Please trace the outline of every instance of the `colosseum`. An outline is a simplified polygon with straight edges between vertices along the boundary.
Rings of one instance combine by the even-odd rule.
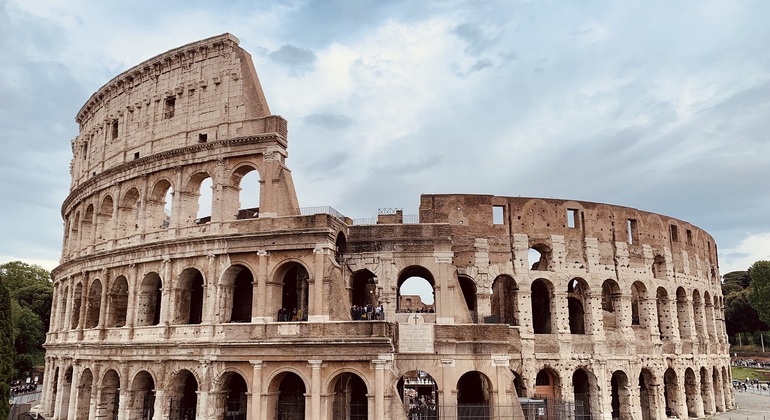
[[[287,162],[287,120],[271,113],[251,59],[233,35],[223,34],[165,52],[120,74],[95,92],[76,115],[80,134],[72,141],[71,188],[62,206],[64,237],[61,263],[52,273],[55,287],[40,414],[47,419],[314,419],[623,419],[698,418],[734,407],[716,244],[709,234],[686,221],[622,206],[569,200],[471,195],[421,195],[418,215],[404,215],[400,209],[372,209],[377,218],[354,220],[329,207],[300,208]],[[421,292],[406,289],[406,284],[418,284]]]

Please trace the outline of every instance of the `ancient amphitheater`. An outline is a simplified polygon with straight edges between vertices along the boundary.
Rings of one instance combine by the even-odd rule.
[[[81,131],[72,143],[71,190],[62,207],[65,229],[61,265],[54,270],[55,292],[47,351],[42,416],[54,419],[472,419],[555,418],[641,419],[702,417],[734,407],[715,242],[709,234],[685,221],[621,206],[567,200],[468,195],[422,195],[417,217],[386,209],[375,219],[354,221],[329,207],[299,208],[287,159],[287,122],[270,111],[250,57],[229,33],[170,50],[122,73],[96,91],[76,116]],[[406,281],[422,282],[432,294],[410,307],[402,287]]]

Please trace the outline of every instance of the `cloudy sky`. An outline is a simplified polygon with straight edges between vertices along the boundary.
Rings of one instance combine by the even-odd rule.
[[[0,262],[19,259],[53,269],[59,257],[62,234],[61,203],[69,191],[70,140],[78,134],[74,116],[92,93],[117,74],[146,59],[180,45],[225,32],[234,33],[253,57],[272,112],[289,120],[289,160],[301,206],[329,205],[353,218],[373,217],[381,207],[403,207],[405,214],[417,214],[420,193],[469,193],[578,199],[624,205],[684,219],[710,232],[719,244],[721,273],[747,268],[756,259],[770,259],[770,140],[770,2],[764,1],[413,1],[354,0],[250,2],[155,1],[103,2],[23,0],[0,0],[0,137],[5,150],[0,156]]]

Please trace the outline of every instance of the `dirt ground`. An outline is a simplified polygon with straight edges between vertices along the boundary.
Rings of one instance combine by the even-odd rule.
[[[718,420],[770,420],[770,395],[765,394],[761,395],[749,392],[735,392],[735,401],[738,408],[734,410],[723,413],[711,418]]]

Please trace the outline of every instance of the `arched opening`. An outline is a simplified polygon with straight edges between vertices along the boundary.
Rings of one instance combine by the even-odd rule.
[[[120,395],[119,391],[120,383],[119,377],[116,371],[111,369],[103,376],[101,387],[100,397],[97,406],[96,418],[111,420],[117,420],[120,409]]]
[[[409,419],[418,418],[421,416],[428,419],[437,419],[440,413],[438,402],[438,388],[434,379],[427,372],[420,370],[414,370],[405,373],[399,380],[397,384],[397,388],[402,401],[403,406]]]
[[[378,307],[378,301],[376,277],[372,272],[366,269],[362,269],[355,272],[352,277],[349,293],[351,305],[351,320],[358,320],[369,319],[368,314]],[[380,310],[379,316],[382,317],[383,315]]]
[[[622,371],[618,370],[613,373],[611,380],[611,398],[612,418],[624,420],[633,418],[630,408],[631,406],[629,399],[629,385],[627,375]]]
[[[651,270],[654,278],[659,279],[665,279],[667,275],[666,273],[667,271],[666,263],[664,257],[658,254],[659,255],[655,255],[653,263]]]
[[[621,294],[619,285],[615,280],[607,279],[602,283],[602,303],[603,325],[605,329],[615,329],[619,327],[618,316],[619,310],[621,307]]]
[[[550,369],[546,368],[539,371],[536,376],[535,383],[535,398],[538,398],[548,400],[553,400],[557,399],[556,389],[557,389],[559,377],[557,373]]]
[[[69,407],[70,401],[71,391],[73,384],[73,369],[71,366],[66,368],[61,389],[58,394],[61,399],[60,412],[65,413],[69,413]]]
[[[477,371],[473,371],[464,373],[459,379],[457,385],[457,420],[485,419],[489,419],[491,412],[491,398],[492,390],[491,383],[485,375]]]
[[[531,246],[528,252],[528,265],[532,271],[548,271],[550,267],[551,255],[552,255],[550,247],[544,244],[539,243]]]
[[[519,325],[518,320],[518,287],[514,279],[507,275],[501,275],[496,277],[492,285],[491,308],[492,316],[484,322],[489,323],[503,323],[514,326]]]
[[[204,224],[210,222],[213,205],[213,181],[208,175],[200,174],[193,178],[192,185],[199,182],[197,206],[197,210],[195,220],[195,224]]]
[[[679,387],[677,376],[675,372],[672,368],[668,368],[664,375],[664,387],[665,409],[665,413],[667,417],[679,417],[678,403]]]
[[[160,318],[162,299],[162,282],[160,276],[154,272],[150,272],[145,275],[140,286],[137,302],[136,320],[135,321],[136,326],[147,326],[158,325],[160,322]]]
[[[673,335],[672,318],[670,309],[671,305],[669,301],[667,290],[662,287],[658,287],[656,294],[656,300],[658,320],[658,327],[661,340],[667,341],[672,339]]]
[[[533,329],[535,334],[551,334],[553,329],[552,327],[553,299],[553,287],[547,280],[541,279],[537,279],[532,283],[531,290],[531,297],[532,317]]]
[[[202,274],[196,268],[187,268],[180,274],[179,283],[179,287],[176,293],[176,300],[175,304],[176,308],[175,324],[199,324],[202,322],[204,289],[204,282]]]
[[[688,367],[685,371],[685,398],[688,414],[691,417],[699,418],[699,403],[698,399],[699,395],[699,391],[696,377],[693,369]]]
[[[470,278],[466,276],[458,276],[458,280],[464,299],[467,308],[471,317],[472,322],[478,322],[478,317],[476,307],[477,303],[476,294],[476,285],[474,281]]]
[[[587,373],[582,369],[578,369],[573,373],[572,380],[574,401],[575,403],[575,418],[579,420],[581,419],[590,420],[591,418],[591,398],[589,378]]]
[[[309,275],[305,267],[297,263],[289,263],[285,268],[285,273],[282,277],[281,308],[278,314],[279,321],[306,321],[309,298]]]
[[[84,249],[93,244],[93,239],[94,229],[93,225],[94,213],[94,205],[88,205],[85,212],[81,225],[81,235],[80,248]]]
[[[573,278],[568,284],[567,296],[569,316],[569,325],[571,334],[586,334],[587,317],[586,313],[589,309],[588,304],[588,298],[589,294],[588,285],[582,278]]]
[[[306,391],[305,384],[299,376],[293,373],[286,373],[280,380],[276,405],[276,420],[300,420],[305,419],[305,395]]]
[[[225,420],[245,420],[247,415],[248,401],[247,393],[248,389],[246,382],[242,376],[232,372],[225,375],[223,379],[223,387],[222,392],[224,395],[223,407],[220,408],[223,412],[219,418],[224,417]]]
[[[631,322],[632,326],[647,326],[647,317],[645,304],[646,298],[646,288],[643,283],[637,281],[632,284],[631,289]],[[644,311],[644,316],[642,316],[642,311]]]
[[[703,340],[707,340],[708,336],[705,326],[704,317],[705,319],[705,310],[704,305],[699,292],[697,290],[693,290],[692,298],[692,302],[694,325],[697,336]]]
[[[708,292],[704,292],[705,311],[706,325],[706,329],[708,334],[712,339],[716,337],[716,331],[714,311],[714,307],[713,302]]]
[[[399,275],[397,285],[398,289],[397,308],[397,312],[435,312],[435,282],[433,277],[429,270],[421,266],[410,266],[401,271]]]
[[[108,297],[108,316],[107,327],[123,327],[126,323],[128,304],[128,286],[127,279],[123,276],[119,276],[114,281]]]
[[[141,204],[139,192],[136,188],[130,188],[123,196],[118,209],[118,214],[117,223],[118,221],[117,234],[120,237],[126,237],[134,234],[138,232],[139,216],[139,212]]]
[[[719,371],[717,367],[712,367],[712,386],[714,394],[715,404],[715,410],[718,412],[725,412],[725,402],[722,388],[720,378]]]
[[[63,293],[60,295],[58,295],[58,301],[56,306],[59,312],[57,330],[64,330],[67,324],[66,313],[66,309],[69,298],[69,287],[64,287]]]
[[[653,374],[647,369],[641,369],[638,379],[640,404],[641,410],[641,420],[651,420],[657,417],[658,410],[655,404],[655,386]]]
[[[166,179],[161,179],[153,187],[150,194],[147,198],[145,205],[145,224],[147,231],[154,231],[170,227],[173,204],[174,191],[170,183]]]
[[[345,235],[341,230],[337,235],[335,246],[335,259],[338,263],[342,263],[343,259],[343,255],[347,252],[347,244]]]
[[[691,339],[691,318],[689,309],[689,305],[686,293],[682,287],[679,287],[676,292],[677,319],[678,321],[680,338],[685,339]]]
[[[75,415],[75,420],[88,420],[91,400],[91,392],[93,384],[93,375],[90,369],[87,368],[82,371],[78,384],[77,397],[77,403]]]
[[[367,388],[365,382],[357,375],[350,373],[342,373],[336,379],[332,381],[333,387],[331,391],[333,395],[332,402],[332,414],[331,418],[334,420],[366,420],[368,417],[368,405]]]
[[[731,394],[731,384],[730,380],[731,376],[728,372],[727,368],[723,366],[722,369],[722,377],[721,375],[722,383],[722,392],[724,396],[726,406],[725,409],[729,407],[732,408],[733,404],[733,400]]]
[[[75,329],[79,326],[80,322],[80,313],[82,302],[82,290],[83,288],[82,283],[78,282],[74,289],[72,300],[72,307],[70,325],[70,329]]]
[[[714,401],[712,398],[713,395],[710,388],[710,384],[711,384],[708,372],[705,367],[701,367],[699,374],[700,374],[700,392],[701,400],[705,414],[714,414],[715,410],[713,405]]]
[[[102,288],[101,282],[99,279],[95,279],[90,285],[88,293],[85,328],[95,328],[99,325]]]
[[[131,385],[131,391],[132,402],[129,409],[129,420],[152,420],[154,414],[155,396],[155,385],[152,376],[146,371],[140,371],[134,378]]]
[[[239,206],[237,214],[237,219],[242,219],[255,218],[259,216],[260,198],[260,175],[257,170],[249,166],[244,166],[235,171],[235,182],[237,183],[239,192]]]
[[[81,222],[80,219],[80,212],[76,212],[73,220],[70,225],[70,229],[69,234],[67,240],[68,250],[70,254],[71,254],[78,249],[80,245],[79,240],[79,230]]]
[[[112,221],[114,205],[112,197],[108,195],[102,201],[97,214],[97,237],[96,235],[97,242],[101,242],[112,239],[112,233],[111,231],[112,227],[111,223]]]
[[[251,322],[254,281],[253,275],[249,269],[241,265],[234,265],[226,270],[222,278],[220,287],[224,296],[225,305],[224,312],[229,315],[224,322]]]
[[[197,403],[197,394],[199,387],[197,380],[193,374],[187,370],[180,370],[171,383],[168,391],[170,395],[170,403],[169,420],[187,420],[196,419]]]

